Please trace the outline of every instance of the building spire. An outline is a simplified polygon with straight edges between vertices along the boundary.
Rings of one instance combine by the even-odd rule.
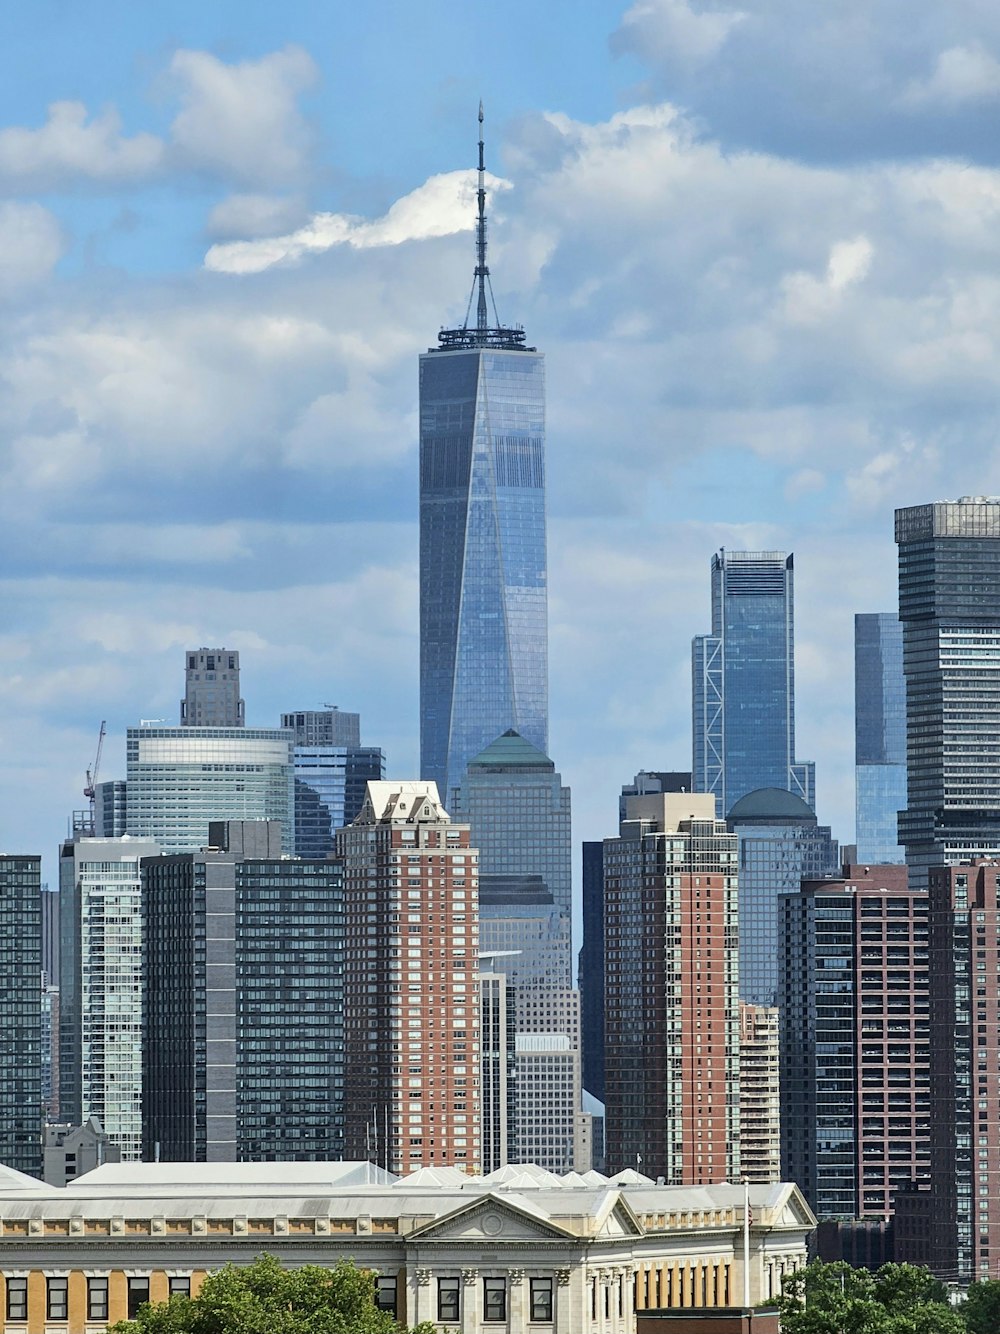
[[[432,351],[471,347],[488,347],[511,350],[535,350],[525,348],[526,334],[520,326],[505,327],[500,324],[490,281],[490,271],[486,263],[487,237],[484,130],[484,108],[480,99],[478,113],[479,130],[478,145],[477,211],[476,248],[477,261],[465,319],[461,328],[440,330],[438,337],[440,346]],[[476,325],[469,327],[473,298],[476,299]],[[490,321],[491,307],[493,318],[492,325]]]

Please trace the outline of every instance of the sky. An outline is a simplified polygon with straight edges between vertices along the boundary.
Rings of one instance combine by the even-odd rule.
[[[4,851],[44,853],[49,872],[107,719],[101,778],[124,777],[124,730],[142,718],[177,720],[186,647],[239,648],[248,723],[277,726],[281,712],[333,703],[362,714],[362,741],[385,749],[390,777],[418,774],[417,355],[463,316],[472,278],[476,109],[485,101],[493,289],[502,321],[522,324],[547,361],[551,754],[572,789],[576,840],[615,833],[618,788],[638,770],[690,766],[690,637],[709,629],[709,562],[719,546],[795,552],[798,758],[816,761],[818,814],[845,841],[853,837],[853,613],[895,607],[894,506],[1000,490],[996,416],[1000,373],[1000,9],[990,0],[914,6],[911,0],[767,0],[507,1],[502,5],[348,4],[91,0],[0,7],[0,805]]]

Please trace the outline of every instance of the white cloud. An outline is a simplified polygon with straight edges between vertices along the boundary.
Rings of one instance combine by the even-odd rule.
[[[669,66],[702,64],[716,55],[734,28],[746,18],[746,14],[735,10],[695,8],[686,0],[638,0],[626,13],[612,39],[612,49],[618,52],[641,52],[645,57]]]
[[[899,105],[908,108],[937,107],[951,109],[969,104],[995,102],[1000,96],[1000,62],[979,41],[966,45],[952,46],[938,54],[932,73],[928,77],[912,80],[899,97]]]
[[[209,215],[207,226],[209,234],[223,239],[268,237],[296,228],[304,222],[306,211],[302,197],[258,194],[233,194],[214,206]]]
[[[818,280],[809,273],[797,272],[786,276],[782,281],[785,315],[791,322],[807,324],[823,319],[837,309],[846,290],[862,282],[868,273],[874,252],[871,242],[863,235],[848,241],[838,241],[831,247],[824,277]]]
[[[156,136],[143,132],[130,137],[123,135],[120,118],[116,110],[110,107],[89,119],[86,107],[78,101],[60,101],[49,106],[47,122],[39,128],[9,127],[0,130],[0,186],[37,190],[63,187],[81,181],[112,185],[149,178],[157,172],[163,161],[163,144]]]
[[[34,203],[0,202],[0,296],[10,297],[48,277],[63,253],[64,243],[60,228],[53,215],[40,205]]]
[[[218,272],[237,274],[257,273],[276,265],[294,263],[306,257],[344,244],[358,249],[400,245],[406,242],[450,235],[472,229],[476,185],[475,177],[467,172],[458,171],[433,176],[422,185],[395,202],[381,218],[370,221],[344,214],[322,213],[314,215],[307,224],[290,234],[253,241],[238,241],[211,246],[205,258],[205,267]],[[488,174],[488,188],[492,194],[509,188],[510,183]]]
[[[252,185],[278,186],[301,181],[308,163],[312,135],[298,108],[298,96],[315,82],[317,70],[310,56],[299,47],[291,46],[257,59],[229,65],[205,51],[178,50],[170,62],[170,81],[180,98],[181,108],[171,126],[172,154],[177,165]]]

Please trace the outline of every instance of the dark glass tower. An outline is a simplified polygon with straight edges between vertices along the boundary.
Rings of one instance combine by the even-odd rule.
[[[461,779],[468,761],[510,727],[547,754],[548,745],[547,618],[544,434],[545,425],[544,356],[526,345],[524,330],[500,326],[494,304],[491,322],[488,295],[492,298],[486,261],[485,182],[480,108],[477,266],[465,324],[439,333],[439,345],[420,358],[420,697],[421,775],[446,795]],[[477,298],[475,323],[470,323],[473,297]]]
[[[747,793],[767,788],[781,788],[796,794],[814,809],[814,764],[795,760],[794,709],[793,556],[778,552],[728,552],[722,549],[712,560],[712,631],[693,640],[693,791],[714,793],[722,817]]]
[[[4,1038],[0,1053],[0,1161],[8,1167],[40,1178],[42,1174],[42,1068],[41,955],[42,939],[40,857],[0,854],[0,984],[3,996]]]
[[[1000,855],[1000,498],[971,497],[896,510],[895,526],[899,554],[900,619],[903,625],[906,696],[908,789],[906,808],[899,816],[899,841],[904,847],[912,886],[926,888],[928,867]]]
[[[855,739],[856,761],[856,838],[858,863],[887,864],[904,861],[897,835],[898,812],[906,806],[906,711],[903,666],[903,627],[896,613],[875,613],[855,615]]]

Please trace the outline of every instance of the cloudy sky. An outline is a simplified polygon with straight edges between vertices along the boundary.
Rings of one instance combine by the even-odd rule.
[[[894,606],[893,505],[1000,490],[996,419],[1000,366],[1000,9],[993,0],[843,0],[834,7],[787,0],[506,1],[503,5],[162,0],[156,7],[115,0],[38,0],[0,10],[0,549],[2,556],[0,795],[5,850],[53,853],[80,794],[102,717],[110,726],[102,777],[124,776],[124,728],[140,718],[176,719],[186,646],[223,644],[241,650],[248,721],[276,725],[280,711],[332,702],[361,711],[364,741],[384,746],[392,776],[417,773],[416,355],[464,313],[473,262],[471,188],[479,97],[487,104],[493,284],[502,319],[521,322],[548,359],[552,753],[573,791],[578,837],[614,833],[617,786],[640,768],[686,768],[690,754],[689,638],[708,628],[708,566],[719,545],[796,552],[799,758],[816,759],[819,813],[843,839],[853,836],[852,613]]]

